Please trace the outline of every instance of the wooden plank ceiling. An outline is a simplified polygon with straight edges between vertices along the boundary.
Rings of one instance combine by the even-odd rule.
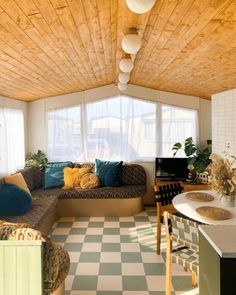
[[[135,60],[135,64],[130,83],[138,85],[173,92],[209,98],[212,94],[236,87],[236,0],[157,0],[155,5],[151,12],[141,15],[135,14],[128,10],[124,0],[0,0],[0,95],[27,101],[89,89],[117,82],[119,60],[124,56],[121,47],[121,38],[133,28],[139,28],[142,36],[142,46]]]

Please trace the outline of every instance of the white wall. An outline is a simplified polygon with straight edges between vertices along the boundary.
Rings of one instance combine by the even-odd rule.
[[[11,99],[1,96],[0,97],[0,107],[13,108],[20,109],[23,111],[24,117],[25,138],[25,147],[26,153],[28,150],[28,128],[28,106],[27,102],[19,101],[20,100]]]
[[[47,110],[75,105],[81,103],[100,99],[120,94],[116,86],[112,84],[94,89],[76,93],[60,96],[43,99],[29,103],[29,128],[28,133],[29,137],[28,146],[28,152],[35,152],[39,149],[46,151],[46,136],[45,115]],[[149,100],[177,106],[195,109],[199,110],[199,127],[200,143],[205,143],[206,139],[211,139],[211,102],[197,97],[183,95],[165,92],[133,85],[129,85],[127,90],[123,92],[126,95],[132,96],[137,98]],[[155,169],[154,162],[141,162],[142,166],[146,169],[148,176],[147,180],[148,184],[148,196],[145,201],[145,203],[149,203],[153,202],[153,194],[154,172]]]
[[[212,96],[212,128],[213,152],[221,154],[226,150],[226,145],[229,144],[230,146],[230,150],[231,154],[236,155],[236,89],[226,91]]]

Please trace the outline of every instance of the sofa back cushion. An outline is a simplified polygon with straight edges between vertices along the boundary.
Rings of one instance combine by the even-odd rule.
[[[13,184],[4,184],[0,186],[0,215],[3,216],[16,216],[25,214],[28,210],[32,202],[32,200],[30,194],[24,190]]]
[[[123,185],[145,185],[146,183],[146,173],[144,169],[141,165],[135,164],[124,164],[121,169],[120,174],[121,172],[120,178],[121,176],[121,181]]]
[[[44,172],[37,167],[30,167],[20,170],[20,171],[23,176],[28,187],[30,191],[41,188],[43,185],[43,176]]]

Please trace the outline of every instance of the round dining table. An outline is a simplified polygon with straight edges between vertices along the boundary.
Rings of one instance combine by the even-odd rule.
[[[220,199],[220,197],[215,191],[209,190],[204,190],[200,191],[193,191],[190,193],[196,192],[200,192],[209,194],[213,196],[214,200],[206,202],[200,201],[191,200],[185,196],[190,192],[185,192],[177,195],[173,198],[172,202],[175,209],[187,217],[188,217],[202,223],[216,225],[236,225],[236,206],[234,207],[230,207],[222,206]],[[198,213],[197,213],[196,209],[203,206],[205,206],[218,207],[227,210],[231,213],[231,218],[226,220],[213,220],[209,218],[204,217]]]

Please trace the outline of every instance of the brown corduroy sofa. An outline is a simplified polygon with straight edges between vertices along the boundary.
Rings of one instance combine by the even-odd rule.
[[[137,214],[143,210],[143,202],[142,200],[146,193],[146,174],[144,168],[137,164],[123,164],[120,175],[122,185],[118,187],[103,187],[95,189],[78,189],[64,190],[61,188],[43,189],[43,171],[36,167],[24,168],[21,172],[32,194],[33,200],[30,210],[25,215],[12,217],[6,216],[0,216],[0,219],[12,222],[17,222],[26,223],[31,227],[47,233],[55,221],[62,216],[128,216]],[[77,167],[82,167],[88,164],[76,164],[73,165]]]

